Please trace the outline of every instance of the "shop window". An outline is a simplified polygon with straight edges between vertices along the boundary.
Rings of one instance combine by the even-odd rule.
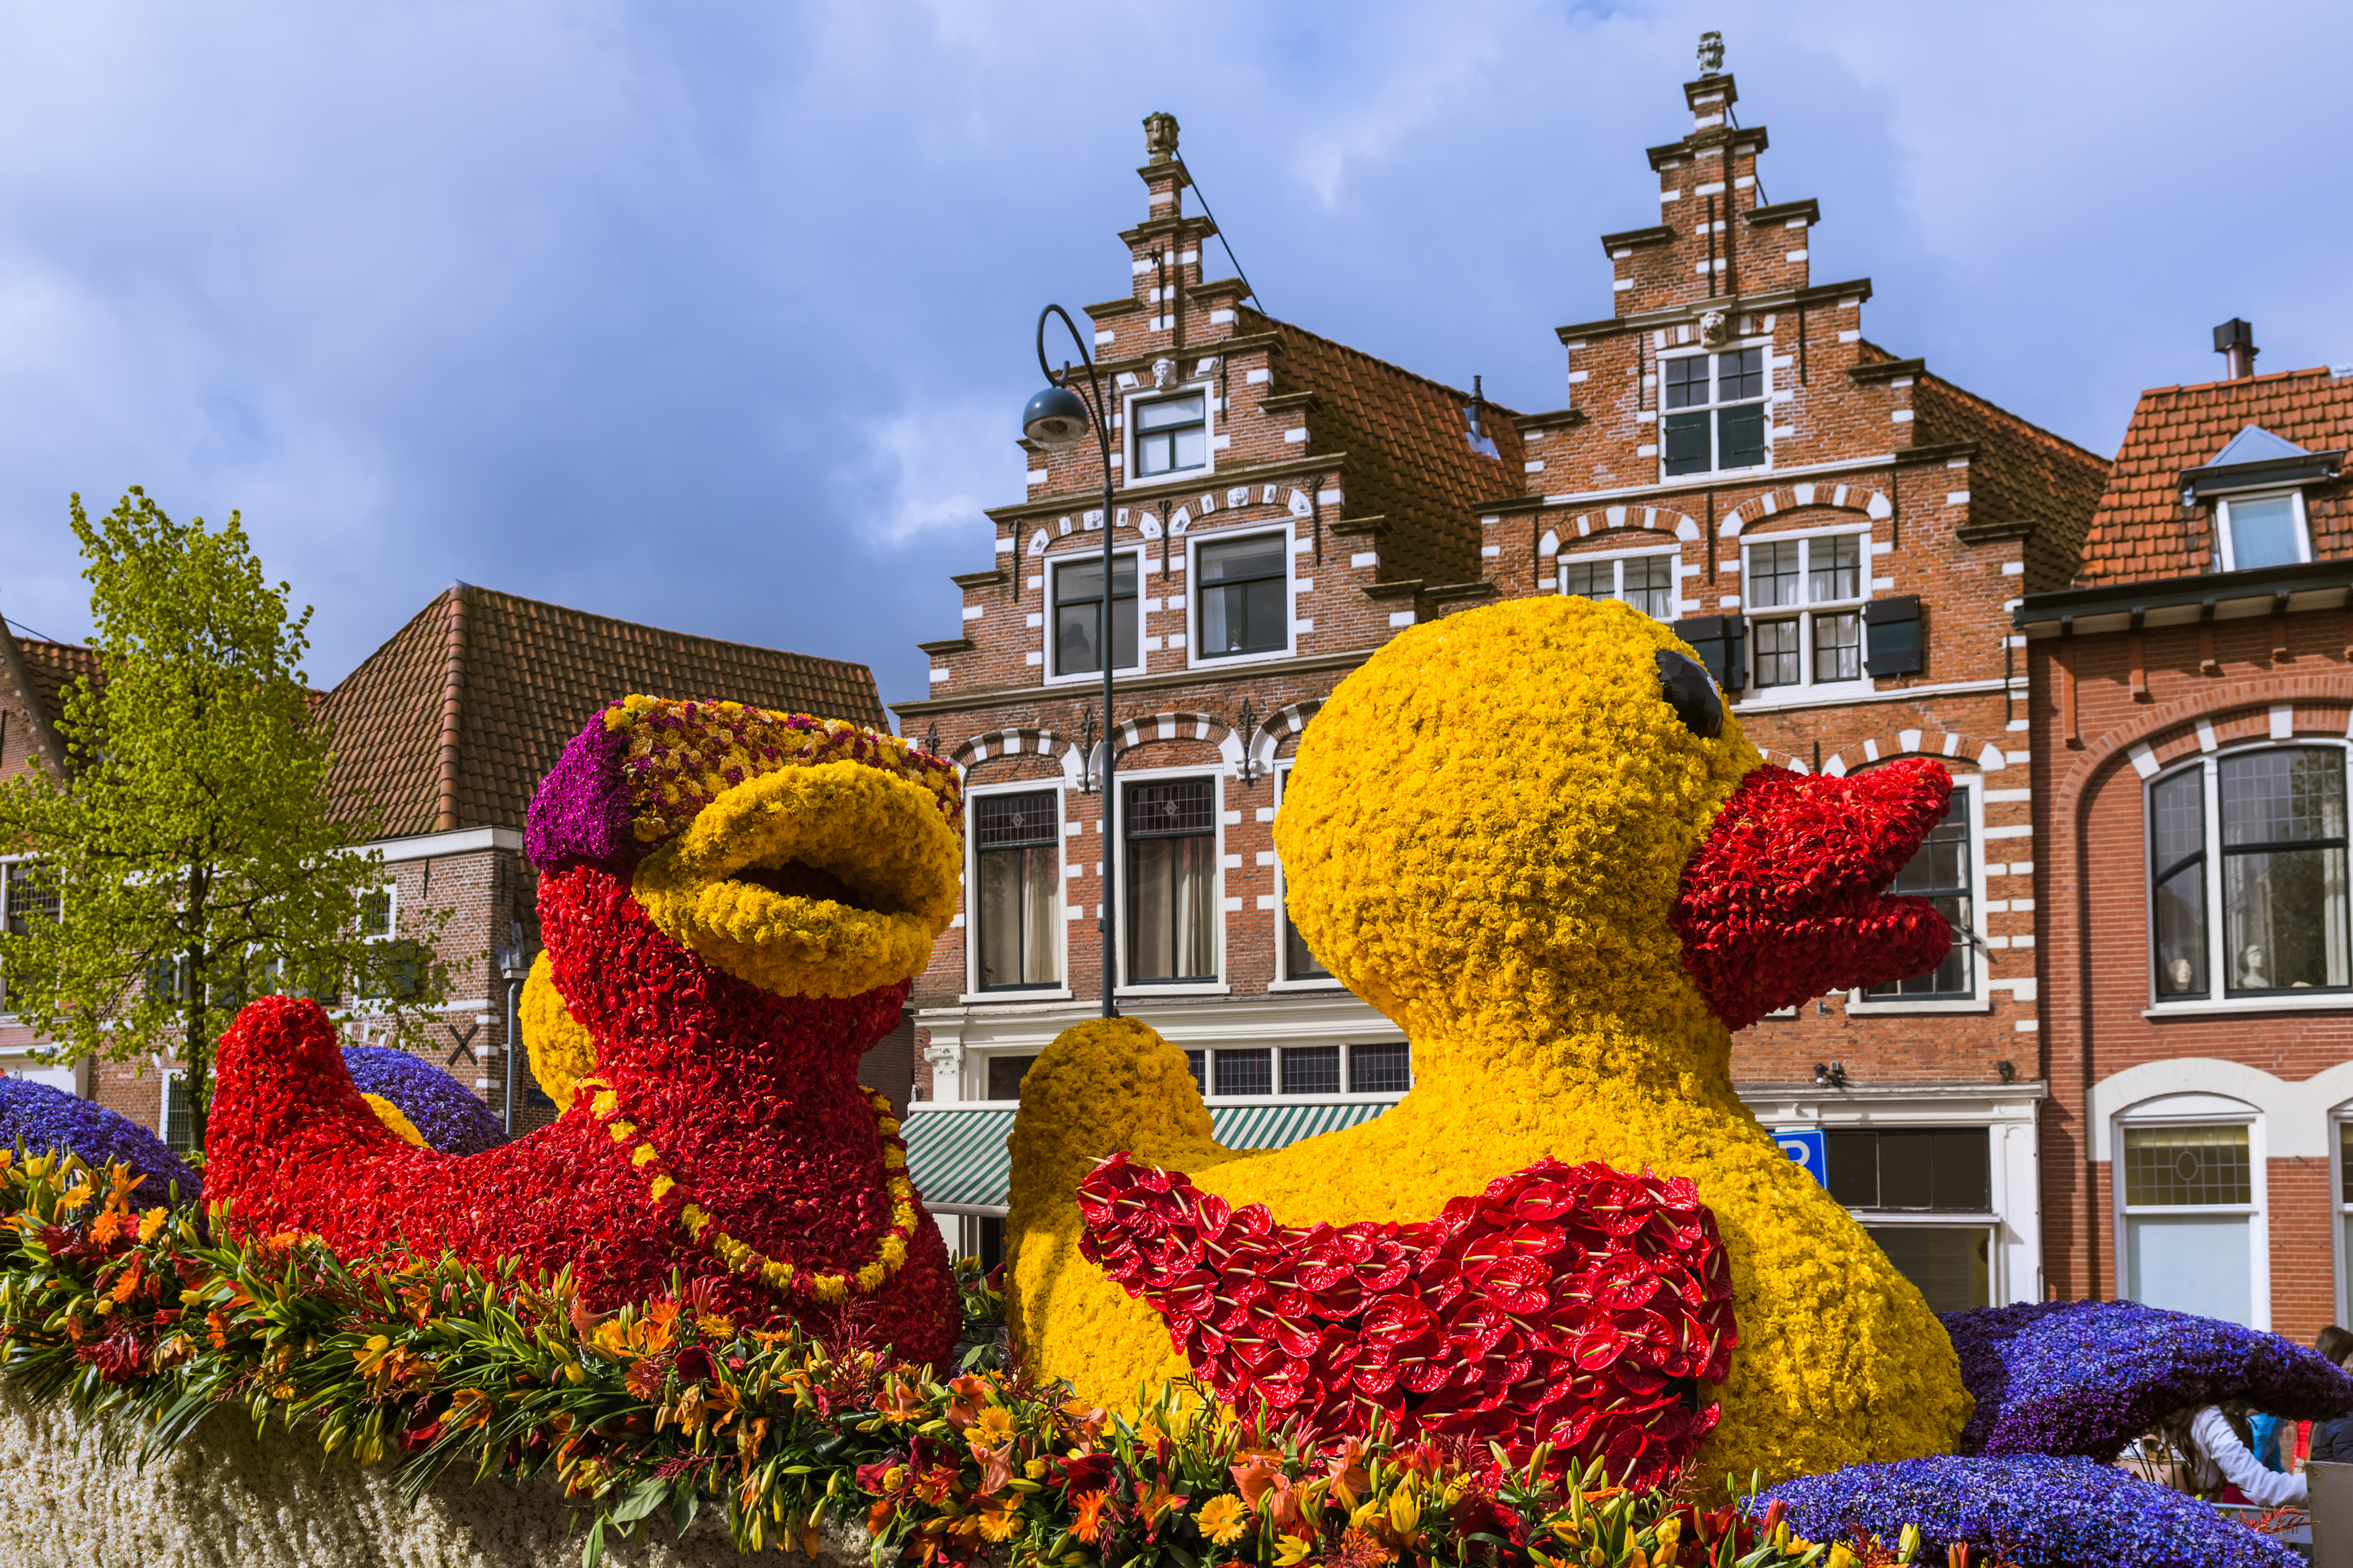
[[[1932,1311],[1957,1311],[1991,1305],[1991,1230],[1985,1226],[1863,1226],[1897,1270],[1919,1289]]]
[[[2118,1148],[2125,1232],[2125,1294],[2144,1304],[2253,1325],[2252,1252],[2256,1205],[2247,1125],[2126,1126]]]
[[[1208,462],[1208,448],[1204,394],[1194,394],[1134,404],[1132,410],[1134,430],[1134,474],[1140,479],[1204,468]]]
[[[1360,1094],[1403,1094],[1411,1088],[1410,1047],[1405,1041],[1352,1045],[1348,1047],[1350,1092]]]
[[[1756,468],[1768,459],[1767,395],[1770,386],[1763,350],[1759,348],[1661,360],[1662,467],[1667,477]]]
[[[1335,1095],[1341,1092],[1341,1053],[1338,1046],[1284,1048],[1281,1053],[1282,1086],[1283,1095]]]
[[[1215,1051],[1215,1093],[1221,1097],[1261,1097],[1273,1093],[1272,1049],[1264,1047]]]
[[[973,907],[978,988],[985,991],[1046,987],[1059,984],[1062,922],[1059,791],[1046,790],[1016,794],[974,795],[971,804],[976,865]]]
[[[2345,751],[2333,745],[2265,748],[2203,759],[2153,784],[2148,795],[2154,989],[2158,1001],[2208,998],[2219,973],[2225,995],[2258,997],[2353,987],[2353,954],[2349,954]]]
[[[985,1098],[990,1100],[1018,1100],[1020,1097],[1020,1084],[1026,1073],[1038,1058],[1034,1054],[1020,1056],[991,1056],[987,1062],[987,1089]]]
[[[1285,532],[1199,546],[1196,558],[1194,587],[1198,608],[1195,650],[1199,657],[1208,658],[1284,650],[1291,645],[1288,570],[1289,535]]]
[[[1105,606],[1103,564],[1100,557],[1076,556],[1052,563],[1053,598],[1053,668],[1058,676],[1102,671],[1103,625]],[[1130,553],[1115,556],[1110,600],[1112,635],[1117,668],[1136,668],[1139,660],[1136,608],[1136,555]]]
[[[1929,899],[1948,924],[1954,940],[1947,954],[1934,969],[1911,978],[1866,990],[1865,1001],[1971,1000],[1976,994],[1973,941],[1973,864],[1968,793],[1966,787],[1955,787],[1946,814],[1887,889],[1892,894]]]
[[[1127,978],[1130,984],[1210,981],[1217,977],[1216,903],[1216,817],[1214,781],[1203,778],[1124,784],[1128,931]]]
[[[1665,552],[1606,559],[1564,558],[1559,561],[1560,592],[1570,596],[1620,600],[1655,620],[1671,621],[1674,612],[1674,552]]]
[[[1864,563],[1868,534],[1854,533],[1761,542],[1746,547],[1745,606],[1748,613],[1751,686],[1757,690],[1851,683],[1864,679],[1862,606],[1867,595]]]
[[[2292,492],[2221,499],[2214,503],[2217,520],[2216,537],[2221,570],[2233,571],[2303,563],[2311,559],[2301,493]]]
[[[1826,1137],[1828,1188],[1833,1199],[1848,1208],[1868,1211],[1915,1210],[1984,1213],[1990,1209],[1989,1132],[1983,1127],[1962,1129],[1908,1129],[1829,1131]]]

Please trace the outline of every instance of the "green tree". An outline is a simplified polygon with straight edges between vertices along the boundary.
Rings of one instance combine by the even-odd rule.
[[[0,784],[0,844],[30,860],[11,869],[0,957],[9,1010],[49,1039],[54,1060],[175,1058],[202,1146],[216,1037],[250,996],[275,992],[359,999],[407,1023],[439,1000],[447,977],[425,942],[387,940],[382,857],[353,847],[378,835],[377,823],[330,808],[331,733],[312,711],[302,669],[311,609],[289,616],[287,583],[269,585],[235,513],[222,529],[174,522],[137,486],[95,525],[75,495],[70,514],[90,583],[100,681],[77,680],[63,698],[66,777],[37,766]]]

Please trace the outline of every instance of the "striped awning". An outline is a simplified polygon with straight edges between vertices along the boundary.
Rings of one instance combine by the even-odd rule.
[[[1018,1111],[1006,1108],[970,1109],[919,1103],[909,1106],[901,1128],[907,1143],[910,1178],[926,1208],[935,1213],[1004,1215],[1009,1197],[1009,1154],[1007,1144]],[[1209,1107],[1215,1138],[1229,1149],[1277,1149],[1318,1134],[1373,1121],[1395,1102],[1297,1103],[1273,1102]]]

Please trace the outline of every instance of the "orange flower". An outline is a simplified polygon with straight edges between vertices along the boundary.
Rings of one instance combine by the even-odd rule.
[[[1074,1500],[1074,1519],[1071,1528],[1071,1534],[1078,1540],[1089,1545],[1095,1544],[1104,1532],[1105,1523],[1101,1515],[1108,1500],[1108,1491],[1099,1489],[1082,1494]]]

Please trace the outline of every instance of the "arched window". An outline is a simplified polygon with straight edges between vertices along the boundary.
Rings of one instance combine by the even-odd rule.
[[[2203,757],[2153,780],[2147,789],[2153,993],[2158,1003],[2229,997],[2264,998],[2353,988],[2353,943],[2348,943],[2347,749],[2339,743],[2262,746]]]

